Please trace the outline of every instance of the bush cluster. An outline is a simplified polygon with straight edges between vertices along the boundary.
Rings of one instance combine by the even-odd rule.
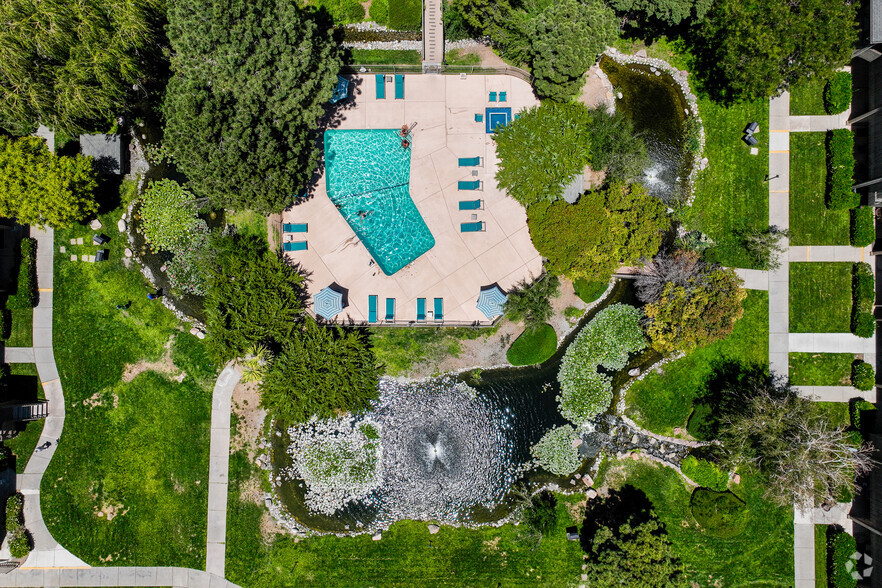
[[[876,410],[875,405],[861,398],[854,398],[849,401],[849,414],[851,426],[860,433],[861,426],[862,412]]]
[[[690,502],[690,510],[696,521],[707,534],[719,538],[730,538],[738,535],[744,531],[749,518],[749,512],[744,502],[730,491],[718,492],[704,488],[698,488],[693,492]]]
[[[853,588],[857,585],[857,581],[852,577],[851,573],[846,566],[851,557],[856,551],[856,542],[854,537],[843,531],[839,531],[831,539],[828,535],[828,549],[831,553],[831,557],[829,561],[831,568],[828,575],[832,583],[835,588]]]
[[[690,455],[683,459],[680,465],[683,474],[700,486],[706,488],[719,492],[723,492],[727,490],[729,477],[727,472],[722,471],[716,464],[704,459]]]
[[[8,297],[7,307],[11,309],[24,310],[35,307],[38,300],[36,265],[37,240],[29,237],[21,239],[20,248],[20,260],[17,291],[15,295]]]
[[[875,385],[875,372],[873,368],[869,363],[862,361],[856,361],[852,367],[851,381],[853,386],[860,390],[871,390]]]
[[[837,72],[833,78],[826,83],[824,90],[824,103],[826,112],[832,115],[839,114],[847,110],[851,102],[852,96],[852,77],[850,73],[846,72]]]
[[[8,498],[5,509],[6,515],[6,529],[8,536],[8,543],[11,555],[16,558],[24,558],[30,551],[30,539],[27,531],[23,525],[23,496],[17,492]]]
[[[852,189],[855,162],[854,157],[854,136],[852,131],[845,129],[835,129],[827,133],[827,164],[828,168],[827,181],[827,208],[843,210],[858,207],[861,198]]]
[[[420,31],[393,31],[389,30],[385,31],[373,30],[359,30],[348,27],[344,29],[344,40],[348,42],[381,42],[411,40],[420,41],[422,38]]]
[[[0,339],[7,340],[11,336],[12,318],[11,310],[5,309],[0,309]]]
[[[851,245],[857,247],[865,247],[874,243],[875,239],[875,232],[874,209],[871,207],[860,207],[851,210]]]
[[[865,263],[855,263],[853,267],[853,287],[852,331],[856,336],[867,338],[872,337],[876,329],[876,322],[873,313],[873,308],[875,300],[875,280],[870,266]]]

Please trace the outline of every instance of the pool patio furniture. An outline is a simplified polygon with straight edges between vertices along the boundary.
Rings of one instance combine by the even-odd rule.
[[[386,304],[385,321],[389,322],[393,322],[395,319],[395,306],[396,298],[386,298]]]
[[[461,223],[461,232],[465,233],[470,232],[481,232],[485,231],[485,224],[482,220],[477,222],[473,222]]]
[[[434,322],[441,322],[444,320],[443,303],[443,298],[434,298],[433,304],[434,308]]]
[[[482,206],[482,200],[478,199],[476,200],[459,201],[458,206],[459,210],[480,210]]]
[[[504,306],[507,300],[507,296],[499,287],[497,283],[493,285],[482,287],[477,301],[476,308],[482,312],[487,318],[491,320],[498,316],[504,314]]]
[[[758,140],[751,134],[747,134],[742,139],[748,146],[752,147],[758,144]]]
[[[394,81],[395,99],[404,99],[404,76],[400,74],[396,74],[394,77]]]
[[[500,92],[499,95],[499,102],[506,102],[507,100],[507,92]]]
[[[469,158],[458,158],[458,167],[467,167],[480,166],[481,162],[481,157],[471,157]]]
[[[480,189],[481,184],[481,180],[475,180],[473,181],[458,181],[458,190],[465,191],[469,191],[476,190]]]
[[[416,321],[421,322],[426,321],[426,298],[418,298],[416,306]]]
[[[477,113],[474,115],[475,121],[476,122],[483,122],[483,114]]]
[[[375,78],[376,86],[376,99],[386,99],[385,86],[385,74],[376,74]]]
[[[301,233],[308,232],[308,223],[301,223],[297,224],[283,224],[283,232],[288,233]]]
[[[368,320],[369,323],[377,323],[377,315],[378,295],[369,295],[369,299]]]
[[[289,252],[308,250],[308,245],[307,241],[300,241],[298,242],[291,242],[283,244],[284,251]]]
[[[495,92],[490,92],[489,95],[489,102],[496,102],[497,100],[497,93]]]
[[[331,104],[335,104],[340,101],[345,99],[348,97],[349,81],[348,79],[338,75],[337,80],[332,97],[330,101]]]
[[[328,285],[313,296],[313,309],[315,314],[329,320],[333,319],[336,315],[342,311],[344,307],[343,302],[343,294]]]
[[[102,245],[110,241],[110,238],[103,234],[94,234],[92,239],[93,245]]]
[[[96,263],[97,262],[107,261],[109,253],[109,249],[99,249],[96,254],[95,259]]]
[[[759,129],[759,125],[758,122],[750,122],[746,127],[743,132],[746,134],[752,134],[756,133]]]

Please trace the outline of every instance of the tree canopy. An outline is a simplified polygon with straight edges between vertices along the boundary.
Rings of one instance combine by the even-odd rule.
[[[144,87],[150,61],[162,60],[161,47],[164,43],[162,29],[163,0],[101,0],[63,1],[3,0],[0,6],[0,78],[0,125],[21,134],[41,123],[69,134],[107,129],[114,118],[124,111],[133,84]]]
[[[586,193],[576,204],[569,204],[564,201],[543,201],[535,203],[527,209],[529,231],[534,245],[546,260],[546,270],[553,274],[564,274],[572,279],[583,278],[591,280],[606,279],[621,265],[631,265],[643,257],[651,257],[658,252],[663,234],[671,226],[663,202],[649,195],[645,187],[638,185],[613,184],[608,189]]]
[[[692,19],[699,22],[711,7],[713,0],[610,0],[611,6],[616,10],[627,15],[630,20],[642,21],[648,19],[654,19],[671,27]]]
[[[25,137],[15,140],[0,136],[0,216],[15,218],[21,224],[48,225],[58,228],[68,227],[97,212],[98,207],[93,193],[97,184],[92,158],[80,156],[70,157],[59,157],[49,151],[42,139],[34,137]]]
[[[340,50],[331,37],[329,26],[320,24],[313,13],[306,12],[295,3],[282,0],[198,0],[170,4],[168,35],[175,53],[172,62],[174,74],[168,85],[163,109],[166,119],[165,144],[197,194],[211,198],[214,205],[274,213],[289,205],[304,187],[317,163],[317,151],[313,138],[314,129],[331,95],[341,63]]]

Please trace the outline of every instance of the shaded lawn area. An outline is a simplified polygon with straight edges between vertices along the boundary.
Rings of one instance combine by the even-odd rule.
[[[506,356],[509,362],[515,366],[531,365],[541,363],[553,355],[557,349],[557,334],[552,326],[546,323],[534,329],[524,331],[512,344],[508,350]]]
[[[761,230],[768,227],[768,186],[764,181],[768,171],[768,100],[755,100],[726,108],[699,96],[698,105],[706,133],[705,157],[709,159],[709,167],[698,174],[695,186],[695,197],[692,206],[681,210],[682,218],[689,229],[701,231],[709,236],[717,245],[708,252],[711,257],[723,265],[756,269],[753,261],[737,235],[739,231],[751,229]],[[743,128],[751,121],[759,122],[760,129],[757,134],[759,155],[750,155],[749,147],[741,140]]]
[[[268,234],[267,225],[267,217],[252,210],[245,210],[241,211],[227,211],[225,214],[225,222],[236,226],[239,234],[254,236],[258,237],[263,241],[267,241]]]
[[[240,452],[231,457],[226,554],[226,577],[244,588],[274,588],[314,586],[368,587],[373,586],[393,587],[564,586],[574,585],[579,576],[583,553],[578,542],[566,541],[565,527],[580,524],[585,509],[574,506],[583,496],[558,495],[557,524],[539,544],[524,536],[520,528],[510,524],[497,528],[472,529],[444,527],[435,535],[430,535],[425,522],[406,521],[397,523],[384,532],[381,541],[372,541],[370,535],[342,538],[332,536],[303,539],[295,543],[294,538],[277,536],[267,545],[260,536],[260,519],[265,508],[254,503],[241,501],[239,492],[248,476],[249,464]],[[578,513],[578,522],[568,512],[568,504]]]
[[[802,80],[790,88],[790,115],[827,115],[823,97],[824,90],[827,80],[822,78],[815,77],[810,79]],[[801,133],[795,133],[791,135],[791,140],[796,135]]]
[[[720,539],[709,536],[698,526],[690,512],[689,505],[691,491],[676,470],[652,463],[623,460],[604,464],[603,483],[619,488],[626,484],[631,484],[644,492],[652,503],[660,520],[664,523],[675,550],[685,565],[688,580],[699,586],[791,586],[793,581],[793,508],[780,508],[764,500],[761,489],[753,478],[742,473],[742,484],[731,486],[735,494],[746,502],[751,515],[745,531],[736,537],[728,539]]]
[[[845,262],[802,262],[790,264],[790,298],[789,302],[790,322],[790,332],[801,333],[850,332],[851,326],[852,294],[852,270],[853,264]]]
[[[693,403],[703,390],[706,383],[713,373],[716,365],[725,361],[734,361],[746,364],[768,364],[768,293],[763,291],[749,291],[744,303],[744,316],[736,323],[733,333],[728,338],[697,350],[683,358],[663,365],[663,374],[652,373],[632,385],[626,395],[626,414],[640,425],[658,434],[670,435],[675,427],[685,427],[693,408]]]
[[[825,133],[799,133],[790,134],[790,217],[791,245],[850,245],[850,210],[828,210],[825,201],[826,183],[827,179]]]
[[[851,385],[851,375],[852,365],[856,355],[848,353],[789,353],[789,371],[791,384],[799,386],[846,386]]]
[[[43,480],[41,501],[44,519],[51,533],[60,543],[91,565],[126,565],[203,567],[205,555],[211,380],[194,381],[191,373],[181,384],[164,375],[147,370],[125,384],[121,378],[125,365],[161,359],[165,344],[175,337],[193,337],[178,330],[179,321],[158,301],[147,301],[148,286],[136,267],[126,268],[122,263],[125,238],[113,237],[109,261],[98,264],[72,262],[65,256],[55,256],[54,313],[54,337],[55,355],[68,407],[63,438]],[[90,235],[89,227],[77,226],[70,230],[56,230],[56,243],[67,243],[70,238]],[[100,219],[105,226],[114,226],[122,209]],[[115,305],[132,301],[127,311],[117,310]],[[105,513],[115,511],[116,516],[109,522]],[[205,361],[194,354],[195,363]]]
[[[488,337],[498,330],[498,326],[493,328],[428,328],[424,327],[406,328],[369,328],[371,342],[378,362],[385,366],[385,374],[394,376],[406,373],[413,365],[423,362],[439,361],[448,355],[457,356],[462,352],[461,341]]]
[[[28,461],[37,445],[43,428],[44,419],[24,423],[24,430],[20,431],[14,438],[4,442],[9,447],[15,459],[15,467],[17,475],[23,473]],[[10,364],[10,385],[24,392],[25,397],[43,400],[45,397],[35,364]]]
[[[11,330],[10,337],[6,342],[6,346],[11,347],[29,347],[33,345],[32,333],[33,313],[33,309],[11,310]]]

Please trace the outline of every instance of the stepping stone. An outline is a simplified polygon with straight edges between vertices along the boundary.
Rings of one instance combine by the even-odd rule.
[[[433,535],[438,533],[440,529],[440,527],[436,525],[432,524],[431,523],[428,527],[429,533]]]
[[[75,245],[77,244],[77,240],[75,238],[71,238],[73,239],[70,239],[70,245]]]
[[[83,254],[83,255],[80,256],[81,261],[88,261],[88,255]]]
[[[66,247],[62,245],[62,246],[59,247],[59,252],[61,253],[65,253],[66,251]]]
[[[95,219],[90,222],[90,228],[93,230],[97,230],[103,227],[102,223],[97,219]]]
[[[70,258],[71,261],[77,261],[78,259],[77,255],[71,255]]]
[[[78,245],[82,245],[84,244],[84,240],[82,237],[76,239],[76,244]]]
[[[750,154],[753,155],[758,155],[759,151],[758,148],[754,147],[753,146],[750,150]]]
[[[374,535],[373,534],[372,539],[374,541],[380,541],[382,538],[382,533],[378,533]]]
[[[96,259],[96,256],[94,255],[90,255],[88,256],[88,260],[90,263],[94,263]]]

